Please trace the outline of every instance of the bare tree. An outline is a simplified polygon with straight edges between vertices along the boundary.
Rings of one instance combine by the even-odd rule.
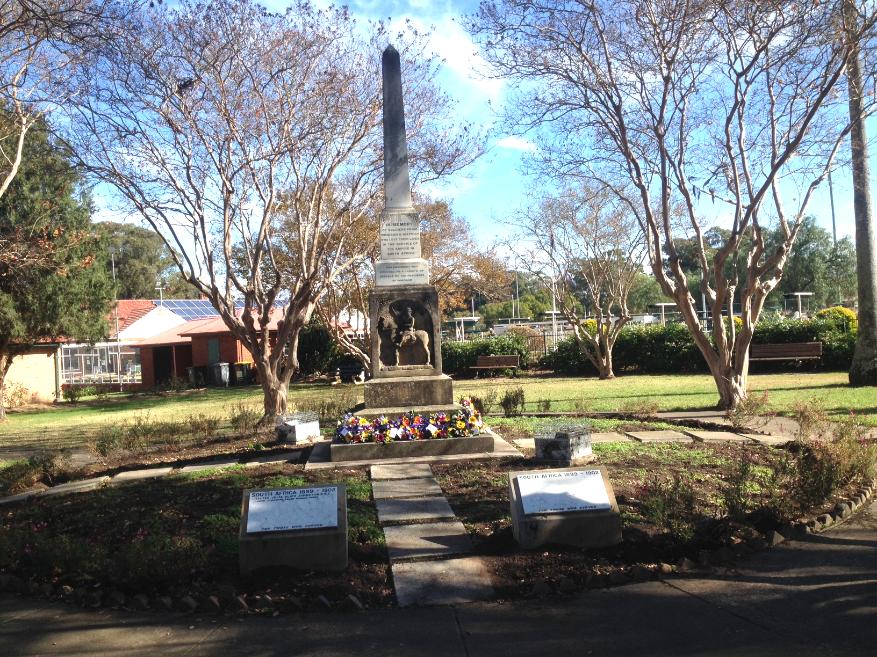
[[[186,1],[173,8],[163,6],[131,12],[114,41],[98,53],[96,67],[80,80],[84,91],[70,118],[71,138],[89,171],[113,187],[123,206],[140,214],[161,236],[185,279],[210,300],[230,330],[252,354],[264,395],[265,421],[285,410],[288,384],[297,370],[298,333],[312,315],[317,300],[336,279],[356,263],[369,245],[356,240],[379,191],[381,97],[379,55],[387,34],[376,24],[367,39],[345,9],[317,9],[302,1],[279,16],[248,0],[218,0],[204,4]],[[418,176],[444,175],[466,161],[471,141],[460,137],[437,117],[448,116],[448,102],[432,85],[436,63],[419,57],[413,36],[402,47],[406,71],[411,152],[427,154],[412,163]]]
[[[115,4],[109,0],[0,0],[0,109],[5,115],[0,124],[0,198],[4,195],[20,168],[27,134],[37,122],[76,92],[68,82],[87,57],[89,49],[108,33],[116,11]]]
[[[546,198],[535,212],[526,213],[519,224],[522,233],[517,243],[529,247],[519,254],[521,262],[554,292],[562,315],[572,327],[573,335],[580,349],[596,369],[601,380],[614,378],[612,353],[615,342],[622,329],[631,319],[628,308],[628,296],[642,265],[645,254],[645,243],[638,223],[627,207],[609,192],[584,188],[577,191],[569,190],[557,196]],[[593,329],[588,325],[593,313]]]
[[[592,179],[614,191],[638,218],[645,234],[651,268],[664,293],[675,301],[715,380],[721,408],[733,408],[746,394],[750,342],[767,294],[777,286],[811,196],[824,179],[850,127],[838,95],[838,84],[846,70],[849,54],[838,38],[842,1],[794,3],[681,0],[586,0],[543,3],[532,0],[483,3],[472,28],[484,38],[487,56],[502,74],[525,82],[515,108],[520,129],[541,128],[544,158],[538,164],[548,173]],[[699,290],[694,289],[679,262],[675,240],[691,238],[699,244]],[[704,227],[717,222],[728,229],[729,238],[711,255],[704,245]],[[695,303],[696,291],[705,297],[711,321],[709,330],[700,324]],[[874,30],[873,2],[868,2],[857,32]],[[771,222],[783,237],[775,250],[766,246]],[[742,328],[722,318],[739,312]],[[727,273],[725,264],[745,262]]]

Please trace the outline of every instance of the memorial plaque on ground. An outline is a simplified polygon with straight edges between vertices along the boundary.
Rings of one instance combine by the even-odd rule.
[[[518,475],[517,480],[525,514],[547,513],[577,511],[605,510],[611,507],[600,469],[589,470],[549,471]]]
[[[255,491],[250,494],[247,521],[247,533],[333,527],[337,527],[337,487],[328,487],[281,489],[262,491]]]
[[[347,564],[347,528],[346,491],[343,484],[322,486],[244,491],[239,539],[240,572],[247,573],[262,567],[283,566],[306,570],[343,570]]]
[[[579,547],[607,547],[621,542],[621,519],[613,491],[604,468],[582,469],[567,468],[513,473],[509,474],[509,493],[514,537],[522,547],[532,548],[551,543],[571,545]]]

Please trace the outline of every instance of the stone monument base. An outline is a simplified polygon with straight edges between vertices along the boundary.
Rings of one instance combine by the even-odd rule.
[[[478,435],[461,438],[450,438],[392,442],[388,444],[369,443],[349,444],[331,444],[330,449],[332,462],[349,461],[371,461],[392,458],[406,458],[430,456],[489,453],[494,451],[494,434],[486,431]]]
[[[365,407],[361,414],[373,414],[373,409],[402,408],[406,411],[419,411],[426,407],[439,407],[454,408],[452,381],[448,375],[388,377],[374,378],[364,384],[364,395]]]
[[[516,476],[530,473],[509,473],[509,495],[514,539],[525,549],[532,549],[548,544],[559,544],[585,548],[599,548],[612,546],[622,542],[621,518],[612,488],[604,469],[599,467],[611,508],[603,510],[571,511],[525,514]]]

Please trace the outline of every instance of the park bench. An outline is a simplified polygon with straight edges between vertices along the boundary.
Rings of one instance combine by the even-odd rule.
[[[345,382],[354,382],[358,380],[363,380],[363,374],[364,368],[361,363],[343,363],[336,369],[336,377]]]
[[[518,369],[520,366],[520,359],[519,355],[495,355],[491,356],[477,356],[476,365],[469,368],[476,371],[476,377],[480,370],[507,369]]]
[[[750,361],[769,361],[792,360],[813,360],[820,359],[822,355],[822,342],[805,342],[803,343],[769,344],[752,344],[750,347]]]

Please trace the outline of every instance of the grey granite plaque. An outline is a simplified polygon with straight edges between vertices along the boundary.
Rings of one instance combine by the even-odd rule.
[[[381,261],[404,259],[417,259],[421,257],[421,249],[419,225],[417,217],[409,213],[403,214],[386,214],[380,225],[380,245]]]
[[[519,474],[517,478],[524,514],[557,513],[578,511],[607,510],[612,508],[600,470],[588,470],[550,471],[527,474]]]
[[[338,487],[279,489],[267,491],[253,491],[250,495],[246,526],[246,533],[265,532],[337,527],[338,519],[337,509],[338,503]]]
[[[412,259],[410,260],[389,260],[376,262],[376,285],[380,287],[391,286],[412,286],[429,284],[429,270],[428,263],[422,259]]]

